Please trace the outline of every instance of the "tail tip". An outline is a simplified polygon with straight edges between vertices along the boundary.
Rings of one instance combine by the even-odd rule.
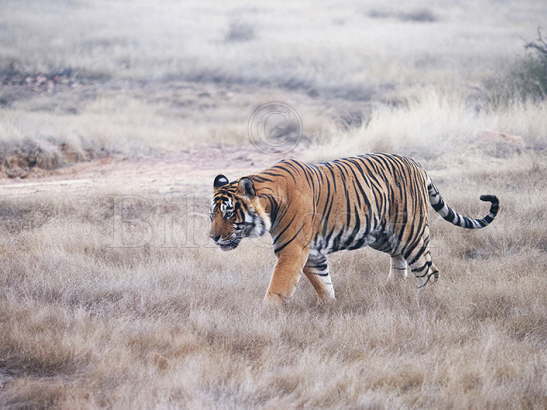
[[[481,195],[480,198],[481,201],[490,202],[493,204],[495,204],[499,203],[497,196],[493,195]]]

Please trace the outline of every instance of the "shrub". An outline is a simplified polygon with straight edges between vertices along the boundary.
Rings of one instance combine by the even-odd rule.
[[[387,18],[391,18],[399,20],[399,21],[408,22],[429,23],[438,21],[438,17],[434,13],[428,9],[422,8],[424,9],[416,9],[408,11],[398,12],[386,10],[381,10],[375,9],[368,11],[368,16],[371,18],[383,19]]]
[[[490,107],[494,108],[518,102],[527,101],[538,102],[547,99],[547,44],[544,40],[540,29],[538,29],[538,38],[534,41],[529,42],[524,45],[526,52],[524,56],[516,59],[505,73],[492,77],[487,78],[483,84],[483,92],[487,103]]]
[[[225,39],[226,42],[241,42],[253,40],[255,37],[255,30],[253,26],[247,23],[239,21],[234,21],[230,23]]]
[[[417,9],[407,12],[403,13],[399,13],[399,18],[401,21],[424,22],[436,22],[438,19],[436,15],[431,11],[427,9]]]
[[[540,27],[538,29],[538,38],[534,41],[528,43],[524,46],[529,52],[525,60],[522,60],[521,69],[517,74],[517,80],[521,82],[522,91],[527,95],[534,97],[544,99],[547,97],[547,44],[543,38]]]

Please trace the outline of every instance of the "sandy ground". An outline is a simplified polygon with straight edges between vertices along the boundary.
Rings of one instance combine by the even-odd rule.
[[[203,149],[183,152],[179,154],[161,158],[124,159],[111,157],[70,165],[51,172],[44,176],[21,179],[3,179],[0,183],[0,194],[4,197],[56,193],[63,195],[86,195],[103,192],[114,192],[124,194],[175,194],[189,191],[196,195],[208,195],[215,176],[220,172],[224,173],[228,178],[233,179],[268,167],[284,156],[283,154],[267,154],[245,149],[208,146]]]

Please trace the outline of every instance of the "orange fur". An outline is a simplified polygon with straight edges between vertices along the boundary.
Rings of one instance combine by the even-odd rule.
[[[225,250],[234,249],[244,237],[260,236],[269,231],[273,239],[274,249],[278,259],[265,298],[276,303],[282,302],[293,294],[301,273],[305,273],[321,299],[334,299],[334,293],[326,256],[335,251],[371,246],[392,256],[391,271],[399,270],[406,274],[407,265],[424,286],[431,278],[437,279],[438,271],[432,262],[429,247],[429,204],[452,224],[467,228],[482,228],[493,220],[498,210],[498,200],[493,195],[480,198],[492,203],[489,215],[482,219],[471,219],[458,214],[445,204],[423,168],[411,159],[391,154],[369,154],[318,164],[306,164],[293,160],[283,161],[260,173],[230,183],[222,174],[216,177],[212,208],[211,237]]]

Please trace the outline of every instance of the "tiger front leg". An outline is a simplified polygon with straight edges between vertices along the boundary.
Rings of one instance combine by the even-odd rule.
[[[297,284],[301,276],[303,267],[308,255],[308,250],[296,246],[285,248],[277,254],[278,260],[273,273],[265,296],[264,301],[275,305],[280,305],[294,293]]]

